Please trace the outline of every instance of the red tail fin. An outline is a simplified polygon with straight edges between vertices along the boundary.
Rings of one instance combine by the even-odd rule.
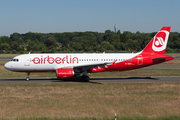
[[[166,47],[167,45],[169,34],[171,27],[162,27],[161,29],[154,37],[145,48],[144,47],[143,53],[151,53],[164,54],[165,52]]]

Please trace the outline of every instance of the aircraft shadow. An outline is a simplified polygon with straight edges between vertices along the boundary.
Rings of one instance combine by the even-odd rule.
[[[0,84],[2,82],[6,82],[7,80],[8,83],[12,83],[10,82],[15,83],[13,82],[18,83],[29,83],[27,82],[32,83],[37,83],[35,82],[40,83],[38,82],[43,83],[48,83],[55,82],[53,83],[57,82],[55,83],[59,82],[57,83],[64,82],[82,82],[86,83],[88,82],[86,82],[81,78],[83,77],[72,77],[74,78],[63,80],[62,80],[55,78],[30,78],[30,80],[28,81],[25,80],[25,78],[10,78],[0,79]],[[88,83],[101,84],[101,83],[90,81]]]
[[[129,80],[159,80],[159,78],[144,77],[135,77],[121,78],[112,78],[114,77],[108,78],[102,78],[96,77],[98,78],[90,78],[90,79],[89,83],[100,84],[103,82],[101,81],[107,81],[105,82],[109,81],[110,84],[112,80],[116,80],[118,82]],[[54,81],[57,82],[82,82],[87,83],[81,78],[83,77],[73,77],[73,78],[65,80]]]
[[[97,77],[99,78],[90,78],[90,80],[129,80],[133,79],[131,80],[140,79],[154,80],[160,80],[158,78],[144,77],[130,77],[124,78],[126,77],[122,78],[123,77],[119,78],[112,78],[114,77],[108,78],[101,78]]]
[[[37,82],[35,81],[44,82],[55,82],[53,83],[57,82],[55,83],[59,82],[57,83],[64,82],[72,82],[87,83],[81,78],[83,77],[78,76],[80,77],[75,77],[68,79],[64,80],[60,80],[56,78],[30,78],[30,81],[25,81],[25,78],[14,78],[4,79],[0,79],[0,81],[6,81],[10,83],[11,81],[13,82],[22,83],[23,81],[26,82]],[[123,77],[117,78],[112,78],[114,77],[108,78],[102,78],[96,77],[98,78],[90,78],[89,84],[90,83],[97,84],[101,84],[103,80],[104,81],[107,81],[105,82],[109,81],[110,84],[111,80],[116,80],[118,82],[124,81],[129,80],[127,81],[132,80],[159,80],[159,78],[143,77],[133,77],[121,78]],[[136,81],[132,81],[134,82]]]
[[[50,81],[53,82],[74,82],[87,83],[87,82],[85,82],[82,78],[83,77],[74,77],[69,79],[63,80],[58,80],[57,78],[57,81]],[[101,83],[92,81],[89,81],[88,83],[98,84],[102,84]],[[90,80],[91,80],[91,79],[90,78]]]
[[[2,79],[1,77],[0,81],[26,81],[25,78],[6,78]],[[41,81],[54,80],[58,80],[55,78],[30,78],[30,81],[40,81],[43,80]],[[28,82],[28,81],[27,80],[27,82]]]

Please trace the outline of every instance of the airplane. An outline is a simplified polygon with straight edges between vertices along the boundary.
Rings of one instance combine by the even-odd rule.
[[[58,79],[68,79],[73,77],[74,76],[83,74],[82,75],[82,79],[87,82],[89,82],[89,78],[88,73],[92,73],[110,71],[124,71],[136,69],[146,67],[152,65],[157,64],[168,61],[174,59],[171,55],[165,55],[165,51],[167,44],[170,31],[171,27],[166,27],[166,26],[161,28],[159,32],[155,35],[145,48],[141,51],[136,53],[85,53],[73,53],[53,54],[48,53],[40,54],[42,53],[36,54],[25,54],[14,57],[11,61],[7,62],[4,66],[7,70],[9,70],[17,72],[25,72],[27,73],[26,82],[27,80],[28,82],[30,73],[35,72],[55,72]]]

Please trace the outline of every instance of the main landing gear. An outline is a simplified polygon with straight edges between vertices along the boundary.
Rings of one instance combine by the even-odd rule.
[[[82,78],[85,82],[89,82],[89,76],[83,75]]]
[[[29,77],[30,73],[27,73],[26,81],[29,81]]]
[[[82,78],[85,82],[89,82],[89,76],[87,75],[87,71],[86,71],[81,74],[83,74]]]

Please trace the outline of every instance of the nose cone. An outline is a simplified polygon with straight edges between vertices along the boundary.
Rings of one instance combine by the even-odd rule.
[[[5,69],[10,70],[11,66],[9,62],[7,62],[4,66]]]

